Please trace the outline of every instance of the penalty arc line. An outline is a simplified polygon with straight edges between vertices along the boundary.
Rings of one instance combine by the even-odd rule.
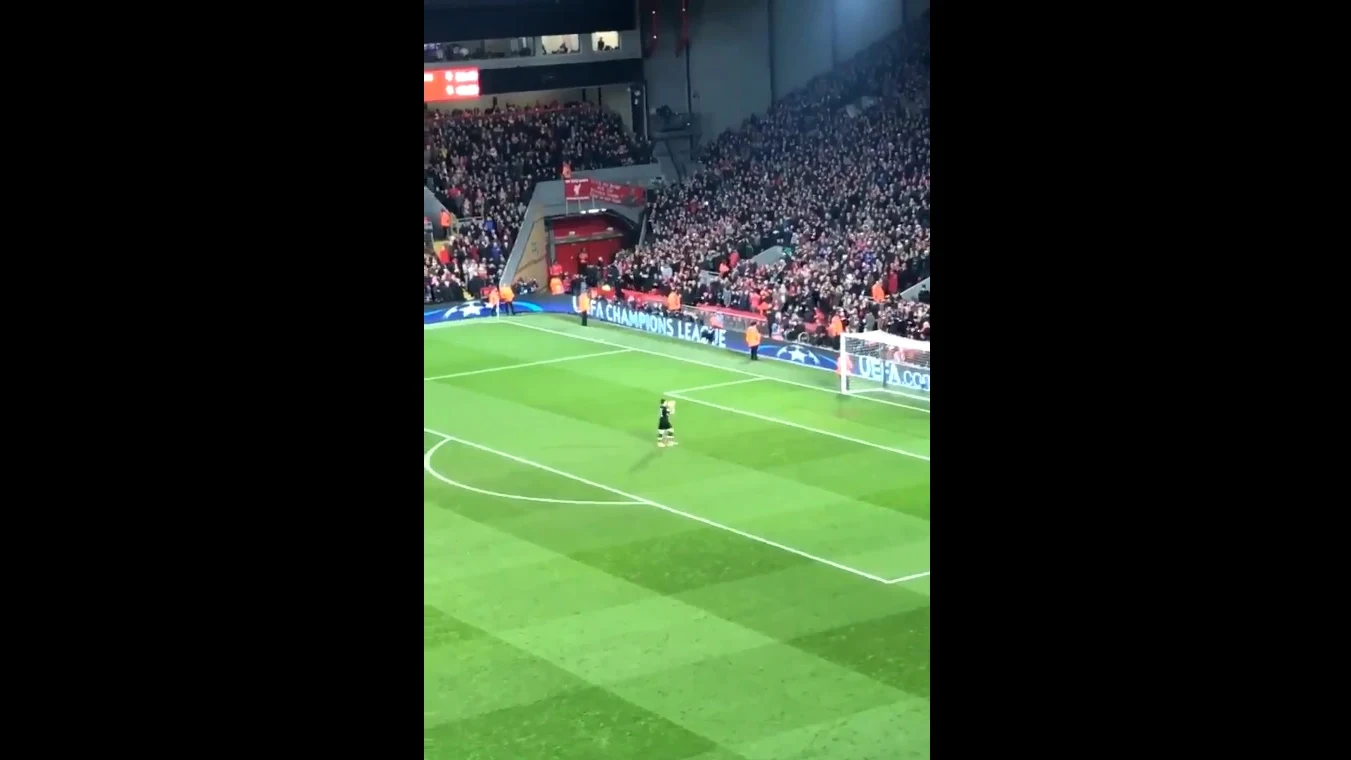
[[[484,495],[513,500],[570,505],[595,506],[628,506],[641,504],[635,501],[609,501],[577,500],[527,496],[516,494],[507,494],[479,488],[462,483],[449,478],[436,471],[431,462],[434,453],[442,446],[453,441],[444,438],[424,454],[423,465],[425,471],[432,476],[445,483],[466,490]]]
[[[652,350],[634,347],[603,339],[584,336],[536,325],[526,324],[520,321],[511,321],[502,323],[518,327],[604,345],[628,348],[635,352],[647,354],[667,359],[754,377],[812,390],[838,395],[840,391],[740,369],[716,364],[695,359],[667,354]],[[916,411],[926,414],[931,414],[930,410],[926,408],[875,398],[866,394],[850,395],[850,397],[872,402]]]
[[[432,429],[423,427],[425,432],[529,466],[549,472],[614,494],[657,509],[715,528],[729,532],[742,537],[879,583],[889,583],[885,578],[820,557],[809,553],[714,521],[706,518],[663,505],[654,501],[619,490],[555,468]]]
[[[505,366],[486,368],[424,378],[424,381],[430,381],[463,377],[508,370],[524,368],[577,360],[631,352],[630,348],[550,359]]]

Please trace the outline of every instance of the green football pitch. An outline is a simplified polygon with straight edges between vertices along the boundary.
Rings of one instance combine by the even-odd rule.
[[[424,332],[424,757],[513,760],[732,760],[882,760],[929,757],[929,403],[909,397],[840,395],[834,374],[594,323],[583,329],[575,317],[535,316],[462,322]],[[656,447],[658,400],[678,398],[673,422],[679,446]]]

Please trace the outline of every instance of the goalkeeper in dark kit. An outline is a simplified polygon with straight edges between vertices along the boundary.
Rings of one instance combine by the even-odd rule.
[[[658,447],[673,446],[678,445],[674,438],[674,432],[670,417],[675,412],[675,401],[667,401],[664,397],[660,402],[660,416],[658,426],[657,435]]]

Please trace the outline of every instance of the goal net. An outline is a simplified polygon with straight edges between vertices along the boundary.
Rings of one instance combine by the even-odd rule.
[[[881,330],[857,333],[842,333],[841,348],[837,372],[840,376],[841,390],[844,394],[877,393],[892,394],[925,401],[929,401],[930,379],[930,342],[902,337]]]

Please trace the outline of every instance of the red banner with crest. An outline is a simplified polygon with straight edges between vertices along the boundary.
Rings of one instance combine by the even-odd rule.
[[[564,202],[581,201],[591,199],[592,195],[593,180],[589,178],[569,178],[563,180],[564,188]]]
[[[646,189],[637,185],[631,185],[588,178],[568,178],[563,180],[565,202],[592,200],[608,203],[639,207],[646,204]]]

